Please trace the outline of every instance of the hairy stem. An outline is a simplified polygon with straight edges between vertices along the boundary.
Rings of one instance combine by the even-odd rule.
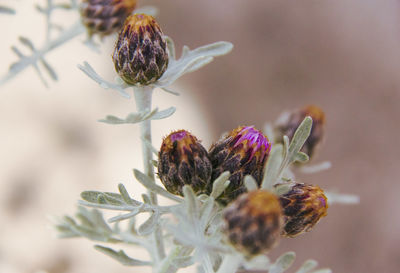
[[[151,179],[155,182],[154,168],[152,162],[153,158],[153,154],[151,148],[145,142],[152,143],[151,128],[151,120],[146,120],[140,123],[141,138],[143,159],[144,169],[144,173]],[[152,95],[153,91],[152,87],[134,87],[134,95],[138,112],[142,112],[146,111],[151,110],[152,102]],[[154,236],[154,240],[156,248],[156,264],[158,264],[165,256],[164,244],[163,240],[161,227],[158,225],[155,231]],[[149,191],[148,190],[148,194],[153,205],[157,205],[158,202],[156,193]]]

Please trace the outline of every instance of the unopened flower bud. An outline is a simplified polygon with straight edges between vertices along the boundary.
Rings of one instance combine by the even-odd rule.
[[[311,158],[314,154],[316,149],[323,139],[325,127],[325,115],[321,108],[314,105],[310,105],[298,110],[291,113],[283,120],[278,124],[276,128],[277,134],[276,142],[282,142],[282,136],[287,135],[290,141],[293,137],[295,132],[305,117],[310,116],[313,121],[312,127],[310,135],[303,146],[301,151],[307,154]]]
[[[280,205],[278,197],[274,194],[265,190],[257,190],[242,195],[227,206],[224,212],[225,225],[224,230],[230,243],[236,248],[248,256],[264,253],[271,249],[279,240],[282,228],[282,209]]]
[[[306,184],[296,183],[290,191],[280,197],[280,202],[282,206],[284,214],[284,227],[282,233],[283,237],[294,237],[300,234],[311,230],[321,218],[327,215],[327,209],[328,207],[327,198],[321,188],[317,186]]]
[[[158,168],[158,175],[165,188],[171,193],[183,196],[182,189],[184,185],[190,185],[196,194],[205,190],[205,188],[210,181],[211,175],[211,164],[206,150],[200,143],[195,136],[184,130],[179,130],[172,133],[163,139],[162,145],[159,153]]]
[[[116,70],[121,78],[127,83],[133,85],[137,84],[144,85],[148,85],[157,81],[167,69],[169,59],[168,55],[166,42],[160,27],[153,17],[145,14],[136,14],[128,17],[125,22],[123,28],[120,33],[114,50],[113,59]]]
[[[238,196],[246,191],[245,185],[243,183],[244,176],[251,174],[260,186],[263,175],[263,170],[266,160],[271,148],[271,144],[266,136],[251,126],[247,126],[245,127],[239,127],[231,132],[225,137],[212,145],[210,149],[209,154],[213,168],[212,177],[213,182],[223,172],[228,171],[231,173],[229,185],[224,192],[218,199],[222,204],[226,204],[233,200]],[[210,183],[209,192],[211,191],[212,186]]]
[[[90,36],[94,34],[98,34],[102,36],[108,35],[117,31],[121,28],[124,22],[128,15],[132,13],[136,6],[136,0],[83,0],[80,6],[80,10],[82,21],[87,29]]]

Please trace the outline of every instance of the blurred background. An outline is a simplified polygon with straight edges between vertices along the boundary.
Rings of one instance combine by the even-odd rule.
[[[282,111],[295,109],[311,103],[324,108],[327,118],[326,140],[313,162],[332,161],[332,169],[316,174],[299,176],[298,181],[320,185],[323,189],[332,189],[360,195],[361,203],[355,206],[332,205],[327,216],[311,232],[293,239],[285,239],[269,254],[273,259],[285,251],[294,250],[297,254],[295,269],[306,259],[315,258],[322,267],[330,267],[335,272],[398,272],[400,267],[400,223],[398,199],[400,188],[398,181],[399,150],[396,143],[400,130],[400,5],[399,1],[348,0],[325,1],[240,0],[221,1],[147,0],[138,5],[156,5],[160,11],[158,20],[165,34],[174,38],[178,52],[184,44],[192,48],[220,40],[230,41],[236,46],[229,55],[222,57],[195,73],[184,76],[171,89],[181,93],[180,98],[156,90],[154,104],[163,109],[173,105],[179,110],[168,120],[154,122],[154,146],[159,147],[163,136],[175,129],[190,129],[208,147],[221,133],[245,124],[262,128],[266,122],[275,120]],[[92,249],[92,243],[82,239],[57,240],[48,217],[74,213],[80,192],[84,190],[117,191],[117,184],[123,182],[135,197],[144,191],[135,184],[131,173],[132,167],[141,168],[138,126],[112,126],[95,121],[111,114],[123,117],[135,109],[133,100],[127,100],[109,90],[103,90],[76,68],[77,64],[87,60],[100,75],[112,80],[115,74],[111,58],[115,36],[104,39],[99,55],[81,44],[85,37],[81,36],[46,56],[48,61],[58,73],[59,82],[49,81],[49,88],[45,88],[31,67],[0,88],[0,273],[30,273],[145,272],[140,269],[126,268]],[[30,37],[39,47],[44,41],[45,19],[34,10],[33,3],[45,4],[46,1],[12,1],[0,0],[0,4],[17,8],[16,16],[0,14],[0,29],[2,37],[0,75],[6,74],[9,64],[16,60],[10,49],[17,41],[19,35]],[[78,20],[77,14],[58,11],[56,19],[63,23]]]

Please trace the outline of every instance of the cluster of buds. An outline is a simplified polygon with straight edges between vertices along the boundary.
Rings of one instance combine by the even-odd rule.
[[[98,34],[101,36],[105,36],[113,33],[119,31],[128,15],[132,13],[136,6],[136,0],[83,0],[80,6],[80,10],[82,22],[87,29],[89,36],[91,36],[94,34]]]
[[[276,135],[276,139],[274,140],[278,143],[281,142],[284,135],[288,136],[289,140],[292,139],[296,130],[304,119],[305,117],[310,116],[313,121],[311,132],[301,151],[307,154],[311,158],[314,154],[319,145],[322,141],[324,136],[325,124],[325,115],[322,109],[314,105],[310,105],[292,112],[284,117],[277,125],[275,129]]]
[[[321,189],[317,186],[299,183],[295,183],[291,189],[280,196],[266,190],[260,189],[246,193],[246,188],[243,182],[245,175],[252,175],[260,187],[263,176],[263,170],[271,148],[271,144],[266,136],[251,126],[241,126],[234,130],[211,146],[208,153],[196,137],[184,130],[175,131],[163,139],[159,154],[158,167],[158,176],[168,191],[181,196],[183,185],[190,185],[197,194],[203,193],[210,194],[213,186],[213,182],[222,172],[230,171],[230,184],[218,198],[219,203],[225,206],[224,215],[224,230],[227,240],[237,249],[249,257],[267,252],[278,242],[280,237],[293,237],[311,230],[322,217],[326,216],[328,206],[326,197]]]
[[[117,40],[113,55],[113,61],[117,72],[122,79],[127,83],[131,85],[148,85],[156,82],[161,77],[168,67],[169,58],[167,48],[167,44],[162,31],[159,25],[152,16],[144,14],[134,14],[127,18]]]

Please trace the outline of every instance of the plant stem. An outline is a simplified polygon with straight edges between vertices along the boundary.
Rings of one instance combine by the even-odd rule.
[[[0,85],[5,83],[14,77],[19,73],[28,67],[35,64],[40,60],[45,57],[46,54],[56,48],[77,36],[85,32],[85,29],[81,22],[78,22],[68,29],[62,32],[59,37],[55,39],[50,41],[43,46],[43,48],[39,49],[32,54],[21,59],[17,62],[13,64],[13,66],[6,75],[0,77]]]
[[[150,144],[152,140],[151,131],[151,120],[145,120],[140,123],[141,138],[144,170],[144,172],[155,184],[154,175],[154,170],[152,162],[153,158],[153,153],[150,146],[145,143],[146,140]],[[134,95],[138,112],[142,112],[146,111],[151,110],[152,102],[152,95],[153,91],[152,87],[134,87]],[[154,233],[154,242],[156,247],[155,264],[158,264],[165,256],[164,244],[163,240],[161,227],[158,224]],[[157,196],[155,192],[147,191],[153,206],[158,204]]]

